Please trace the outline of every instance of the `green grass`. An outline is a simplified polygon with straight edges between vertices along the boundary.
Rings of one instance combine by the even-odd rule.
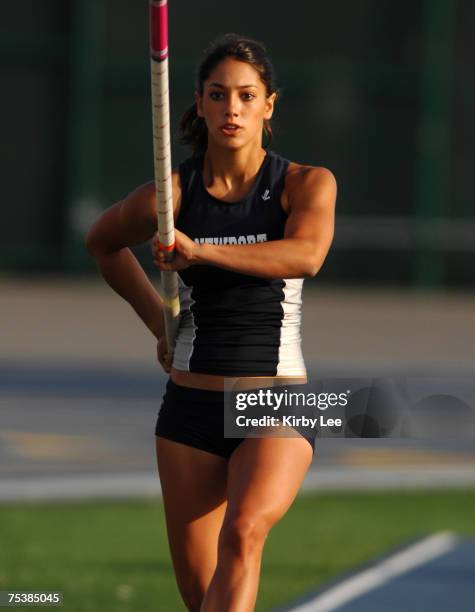
[[[0,590],[64,590],[65,609],[69,612],[171,612],[184,610],[176,589],[169,556],[162,504],[152,501],[55,504],[21,504],[0,506]],[[317,494],[301,495],[281,522],[274,527],[267,541],[262,566],[261,584],[256,612],[263,612],[318,586],[322,582],[395,546],[416,537],[446,529],[468,535],[475,535],[475,490],[456,491]]]

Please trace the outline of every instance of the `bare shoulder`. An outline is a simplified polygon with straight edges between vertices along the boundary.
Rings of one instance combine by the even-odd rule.
[[[291,162],[289,165],[286,176],[286,189],[292,191],[296,189],[307,188],[314,188],[318,186],[327,187],[336,187],[336,179],[333,173],[327,167],[306,165]]]
[[[136,188],[121,200],[117,202],[102,213],[89,230],[86,237],[86,245],[91,254],[108,252],[128,246],[132,246],[143,243],[151,239],[157,230],[157,217],[155,187],[154,181],[149,181]],[[173,171],[172,178],[174,212],[177,216],[181,194],[179,182],[178,171]]]
[[[134,219],[139,218],[151,228],[153,227],[155,233],[156,229],[157,212],[155,182],[150,181],[138,187],[129,194],[125,199],[122,206],[122,217],[125,222],[133,223]],[[172,194],[175,221],[178,215],[181,198],[181,189],[178,169],[172,170]]]
[[[300,164],[291,161],[286,172],[284,192],[282,199],[282,205],[285,211],[289,213],[292,207],[300,202],[309,202],[316,199],[322,200],[322,198],[334,204],[336,198],[337,184],[336,179],[332,171],[325,167]]]
[[[156,205],[155,182],[149,181],[139,186],[126,196],[125,200],[126,204],[125,208],[133,214],[134,210],[137,212],[143,211],[144,215],[150,218],[155,218],[156,214]],[[172,192],[174,213],[178,213],[181,196],[181,188],[178,168],[172,171]]]

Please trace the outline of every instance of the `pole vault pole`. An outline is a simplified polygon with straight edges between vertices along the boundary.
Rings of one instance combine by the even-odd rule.
[[[155,187],[157,207],[159,246],[160,250],[165,251],[165,261],[171,261],[174,255],[175,243],[172,190],[172,179],[169,98],[168,39],[168,5],[167,0],[150,0],[149,4],[150,18],[150,44],[152,108]],[[173,351],[179,318],[180,307],[178,293],[178,280],[176,272],[162,271],[161,276],[165,314],[165,330],[169,353]]]

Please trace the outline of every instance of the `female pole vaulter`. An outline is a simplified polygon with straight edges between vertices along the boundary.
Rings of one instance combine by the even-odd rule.
[[[303,278],[315,276],[322,266],[333,240],[336,182],[331,170],[291,162],[262,146],[272,137],[270,122],[277,96],[273,67],[262,43],[236,35],[227,35],[211,44],[199,66],[194,105],[183,116],[181,126],[183,140],[193,148],[193,154],[172,173],[175,227],[175,259],[167,263],[156,233],[155,189],[153,181],[142,186],[104,213],[89,232],[87,244],[108,283],[132,306],[157,339],[158,360],[170,376],[156,424],[156,449],[171,555],[179,591],[188,610],[195,612],[251,612],[256,603],[263,547],[271,529],[286,513],[296,496],[314,455],[314,438],[296,437],[223,438],[224,377],[265,377],[306,382],[306,370],[300,347],[301,294]],[[161,299],[127,247],[152,239],[155,264],[162,270],[178,271],[181,311],[174,353],[167,352]],[[304,117],[298,118],[295,127],[305,133]]]

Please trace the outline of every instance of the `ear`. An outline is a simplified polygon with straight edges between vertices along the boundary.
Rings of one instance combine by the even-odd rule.
[[[271,119],[273,113],[275,101],[277,96],[277,92],[275,92],[266,98],[264,119]]]
[[[197,107],[197,115],[202,118],[204,117],[203,110],[203,99],[197,91],[195,91],[195,100]]]

